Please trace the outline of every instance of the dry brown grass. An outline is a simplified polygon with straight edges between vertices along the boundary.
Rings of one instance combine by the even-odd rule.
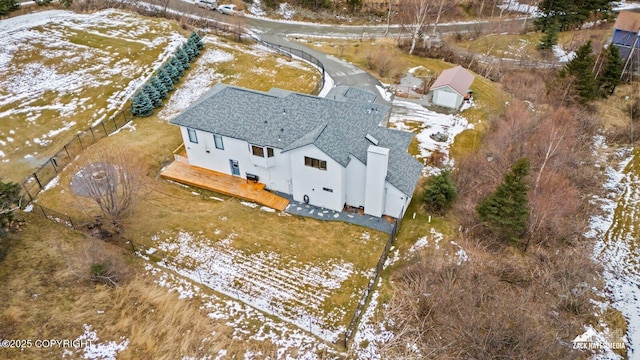
[[[455,239],[465,250],[470,260],[459,265],[443,251],[423,255],[417,263],[399,272],[394,277],[394,293],[387,315],[393,319],[396,336],[384,350],[387,358],[423,358],[436,359],[461,358],[487,359],[499,357],[510,358],[583,358],[585,354],[573,350],[560,342],[569,342],[583,332],[583,324],[594,321],[589,300],[595,295],[583,284],[592,282],[592,274],[596,269],[592,261],[582,253],[587,248],[563,249],[563,255],[556,256],[552,250],[537,247],[525,255],[507,248],[495,254],[476,246],[475,242]],[[415,342],[421,356],[408,349],[406,342]]]
[[[88,240],[85,235],[67,229],[35,215],[26,214],[27,226],[18,234],[12,235],[8,240],[8,254],[0,267],[0,296],[3,300],[0,304],[0,339],[75,339],[84,333],[84,324],[91,325],[96,332],[100,343],[111,341],[120,342],[129,338],[129,346],[118,357],[133,359],[174,359],[186,356],[200,357],[217,354],[221,349],[227,349],[229,356],[242,356],[246,350],[261,351],[265,354],[273,354],[276,350],[271,342],[233,339],[233,329],[221,322],[210,319],[202,309],[199,300],[179,300],[178,295],[153,283],[153,277],[145,274],[138,259],[134,260],[131,255],[109,244],[103,244],[104,251],[120,257],[138,269],[138,275],[120,287],[114,288],[80,279],[68,265],[73,263],[77,248],[85,246]],[[17,350],[2,349],[2,359],[47,358],[59,358],[62,352],[60,348]]]

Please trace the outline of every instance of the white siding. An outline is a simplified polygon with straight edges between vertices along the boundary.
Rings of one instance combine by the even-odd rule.
[[[463,98],[457,92],[453,91],[450,87],[447,86],[434,90],[432,102],[437,105],[446,107],[454,109],[457,109],[461,106]]]
[[[345,168],[313,145],[308,145],[297,149],[289,151],[289,155],[293,185],[293,198],[297,201],[303,201],[306,194],[309,198],[310,204],[342,212],[345,201],[344,181],[345,173]],[[326,170],[322,170],[305,165],[304,156],[326,161],[327,165]],[[331,189],[333,192],[324,191],[323,188]]]
[[[372,145],[369,145],[367,152],[366,179],[365,182],[365,196],[364,213],[378,217],[382,216],[385,206],[385,187],[386,183],[385,179],[387,174],[389,149]]]
[[[386,183],[386,193],[385,208],[383,214],[391,216],[395,218],[401,218],[404,214],[409,203],[412,198],[408,197],[394,186],[387,182]]]
[[[346,204],[355,207],[364,207],[365,199],[365,187],[364,187],[366,176],[366,166],[359,160],[350,155],[350,161],[346,169]]]
[[[183,138],[190,164],[196,166],[220,172],[226,174],[232,174],[229,161],[232,160],[238,161],[240,172],[239,176],[245,178],[247,173],[255,174],[259,176],[259,181],[265,184],[267,188],[285,193],[289,193],[290,168],[287,153],[282,154],[280,149],[274,149],[274,157],[269,159],[269,163],[275,163],[275,165],[265,168],[266,161],[262,161],[251,153],[249,145],[246,141],[223,136],[223,145],[224,149],[219,149],[215,148],[213,134],[201,131],[196,131],[198,143],[194,144],[189,141],[188,133],[186,128],[181,127]],[[257,164],[263,164],[263,166],[255,165]]]

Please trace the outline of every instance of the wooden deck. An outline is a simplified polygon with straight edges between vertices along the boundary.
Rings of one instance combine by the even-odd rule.
[[[268,191],[264,190],[265,184],[259,183],[247,182],[246,179],[190,165],[180,161],[174,161],[161,173],[161,177],[181,183],[205,189],[258,203],[265,206],[278,210],[283,211],[290,201]]]

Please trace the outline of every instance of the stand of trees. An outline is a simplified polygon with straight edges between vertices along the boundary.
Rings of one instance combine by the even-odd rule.
[[[168,92],[172,91],[174,87],[179,81],[189,67],[191,62],[200,54],[200,50],[204,48],[204,43],[197,33],[193,32],[186,43],[176,51],[176,55],[169,61],[165,63],[141,90],[133,96],[131,112],[134,116],[145,117],[152,115],[155,108],[161,107],[164,104],[162,100],[167,98]]]
[[[0,17],[6,15],[12,11],[18,9],[19,7],[19,2],[16,0],[0,0]]]

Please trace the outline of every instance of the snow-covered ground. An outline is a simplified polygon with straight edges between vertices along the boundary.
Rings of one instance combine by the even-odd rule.
[[[74,340],[72,340],[74,343],[81,344],[76,351],[68,349],[63,350],[62,357],[63,359],[70,358],[76,358],[79,354],[83,359],[100,360],[113,360],[117,359],[117,354],[127,348],[129,344],[129,340],[125,338],[121,338],[119,342],[113,341],[101,341],[97,335],[97,331],[90,325],[84,324],[84,333]]]
[[[3,70],[0,80],[0,118],[4,119],[0,125],[0,156],[7,163],[15,152],[20,159],[37,158],[38,150],[49,145],[54,137],[93,125],[107,118],[123,106],[125,102],[174,51],[185,39],[167,23],[146,20],[133,14],[110,9],[90,14],[79,14],[68,11],[50,10],[7,19],[0,22],[0,66]],[[148,65],[134,61],[133,52],[158,51],[160,55]]]
[[[419,143],[419,153],[416,157],[424,163],[433,152],[437,150],[445,155],[443,166],[454,166],[449,156],[449,148],[453,143],[456,135],[465,130],[473,128],[473,124],[470,124],[462,115],[443,114],[427,109],[421,105],[407,101],[395,100],[393,103],[393,109],[389,122],[392,127],[403,130],[414,132]],[[431,166],[425,164],[424,175],[438,173],[441,169]],[[437,133],[444,134],[448,137],[445,141],[437,141],[433,139]]]
[[[606,282],[606,291],[612,301],[614,307],[620,311],[627,321],[628,358],[637,358],[640,353],[640,250],[638,246],[639,239],[637,226],[640,222],[640,178],[638,162],[640,159],[637,152],[630,149],[621,149],[615,153],[614,165],[600,165],[604,170],[608,180],[605,184],[606,195],[601,198],[595,198],[591,200],[603,210],[602,215],[596,215],[591,218],[590,227],[586,235],[595,239],[594,256],[604,267],[604,275]],[[597,137],[595,143],[598,151],[606,151],[607,147],[603,137]],[[614,331],[621,329],[608,329]]]
[[[534,16],[540,16],[540,12],[538,7],[533,5],[523,4],[516,0],[503,0],[502,4],[497,6],[500,8],[508,11],[512,11],[517,12],[530,14]],[[628,2],[623,0],[621,1],[614,1],[612,8],[614,11],[631,10],[640,8],[640,3],[636,2]]]
[[[346,304],[329,304],[329,299],[339,291],[345,281],[354,277],[368,278],[373,269],[357,271],[352,264],[339,259],[332,259],[319,263],[300,262],[295,259],[277,253],[263,251],[256,254],[250,254],[233,246],[237,233],[223,234],[216,230],[220,238],[213,240],[200,235],[184,231],[173,234],[162,231],[150,238],[155,247],[167,256],[158,264],[192,280],[266,313],[277,317],[311,333],[326,341],[335,342],[345,330],[344,326],[335,324],[348,322],[347,315],[351,309],[345,307]],[[355,299],[363,289],[354,288],[351,297]]]
[[[224,76],[211,69],[218,64],[233,61],[235,58],[233,53],[238,51],[255,56],[257,58],[264,58],[274,56],[272,51],[260,45],[256,45],[251,48],[245,46],[241,47],[233,43],[220,41],[220,38],[208,36],[204,38],[205,48],[200,56],[195,63],[195,71],[191,71],[179,87],[174,92],[158,114],[159,117],[167,120],[171,119],[194,102],[214,85],[221,80]],[[292,61],[285,61],[278,58],[275,68],[290,67],[301,69],[311,69],[311,65],[299,59],[294,58]],[[251,71],[262,72],[262,68],[257,67]],[[332,80],[327,76],[328,83],[332,84]]]
[[[202,289],[201,287],[193,282],[172,274],[163,268],[147,264],[147,271],[156,277],[156,282],[160,285],[166,287],[172,292],[178,292],[180,300],[199,299],[203,304],[205,310],[210,318],[222,321],[234,329],[233,338],[242,340],[269,341],[277,346],[277,359],[304,359],[309,360],[327,358],[336,358],[340,356],[334,348],[326,344],[307,332],[286,322],[273,317],[238,300],[220,297]],[[269,358],[269,354],[258,353],[245,353],[244,359],[262,359]],[[326,357],[318,354],[327,353]]]

